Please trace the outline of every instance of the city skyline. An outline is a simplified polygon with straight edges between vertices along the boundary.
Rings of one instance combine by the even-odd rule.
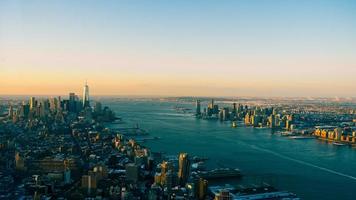
[[[218,4],[213,1],[149,1],[139,2],[121,1],[87,2],[53,1],[49,2],[35,1],[0,1],[0,95],[63,95],[70,91],[80,94],[83,83],[87,78],[91,89],[91,95],[209,96],[318,97],[356,97],[356,80],[352,77],[356,72],[355,47],[356,22],[355,1],[222,1]]]

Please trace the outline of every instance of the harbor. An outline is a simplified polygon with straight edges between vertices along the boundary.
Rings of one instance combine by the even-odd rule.
[[[123,113],[122,117],[129,124],[134,124],[141,120],[140,127],[145,127],[151,136],[157,136],[161,139],[148,141],[144,143],[154,151],[164,152],[169,155],[184,151],[194,155],[209,158],[205,163],[206,170],[218,168],[239,168],[243,175],[242,180],[231,181],[237,185],[239,181],[245,181],[250,177],[270,177],[259,181],[252,179],[249,183],[264,182],[274,186],[281,190],[286,190],[297,194],[303,199],[353,199],[356,182],[351,177],[356,177],[354,166],[348,164],[356,161],[356,151],[350,148],[340,148],[335,145],[326,145],[317,139],[293,139],[275,134],[271,134],[271,130],[246,127],[238,121],[236,129],[231,127],[231,122],[222,122],[215,120],[200,120],[190,115],[182,113],[178,115],[172,107],[178,104],[174,102],[153,102],[121,102],[111,103],[110,107]],[[334,193],[332,185],[343,185],[346,192]],[[184,103],[180,106],[194,108],[193,103]],[[320,185],[320,181],[328,185]]]

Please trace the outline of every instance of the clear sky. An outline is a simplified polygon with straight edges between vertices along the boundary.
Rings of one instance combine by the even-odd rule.
[[[88,80],[92,94],[101,95],[137,95],[262,96],[356,96],[356,1],[336,0],[243,0],[171,0],[83,1],[61,0],[39,1],[27,0],[0,0],[0,94],[66,94],[71,91],[80,93],[85,80]]]

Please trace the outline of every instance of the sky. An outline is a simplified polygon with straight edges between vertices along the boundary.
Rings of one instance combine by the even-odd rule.
[[[140,95],[195,96],[255,96],[356,97],[356,1],[338,0],[174,0],[167,1],[153,0],[78,1],[64,0],[39,1],[31,0],[0,0],[0,95],[54,95],[72,92],[81,93],[84,84],[87,79],[92,95]]]

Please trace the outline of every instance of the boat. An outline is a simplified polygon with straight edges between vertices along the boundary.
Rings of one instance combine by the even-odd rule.
[[[194,156],[192,159],[193,162],[203,162],[208,160],[210,159],[206,157],[202,157]]]
[[[346,144],[341,143],[337,142],[333,142],[332,144],[338,146],[345,146]]]
[[[311,136],[289,136],[289,138],[294,139],[315,139],[315,137]]]
[[[278,131],[280,132],[276,132],[278,133],[282,136],[294,136],[296,135],[292,135],[294,134],[288,131]]]
[[[214,170],[198,172],[198,176],[205,179],[209,180],[210,179],[214,179],[231,178],[240,178],[242,175],[239,169],[225,168],[219,168]]]

